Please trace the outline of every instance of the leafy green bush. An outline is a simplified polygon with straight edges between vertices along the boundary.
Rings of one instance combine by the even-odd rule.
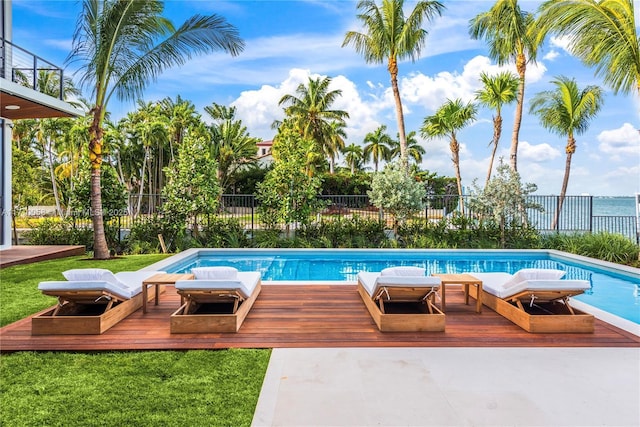
[[[239,248],[251,246],[251,241],[245,230],[237,219],[231,218],[211,218],[201,232],[197,239],[198,245],[203,247],[226,248]]]
[[[562,234],[556,233],[544,235],[541,244],[543,248],[560,250],[576,254],[599,259],[611,262],[630,265],[638,261],[640,247],[621,235],[607,232],[602,232],[598,233],[590,233]]]
[[[62,220],[56,219],[52,219],[46,218],[33,228],[25,233],[25,237],[31,245],[85,245],[88,252],[93,249],[93,233],[91,229],[75,227],[71,219]]]
[[[356,216],[352,218],[345,218],[325,219],[317,223],[309,225],[298,233],[298,237],[306,240],[311,247],[342,248],[377,248],[382,246],[386,239],[384,231],[384,222]]]
[[[125,240],[124,246],[126,251],[134,254],[153,253],[157,253],[161,251],[161,247],[158,235],[162,235],[166,246],[169,252],[181,250],[185,248],[183,243],[186,238],[186,231],[181,224],[177,224],[171,218],[155,215],[153,216],[140,219],[133,224],[131,228],[130,233]]]

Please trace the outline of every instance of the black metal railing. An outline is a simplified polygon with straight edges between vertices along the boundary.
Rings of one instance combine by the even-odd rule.
[[[527,213],[529,224],[542,233],[555,232],[561,233],[600,232],[609,232],[623,235],[638,244],[640,240],[637,217],[632,215],[594,215],[593,196],[566,196],[556,227],[552,227],[558,205],[558,196],[530,196],[528,201],[535,203],[543,207],[543,211],[531,209]],[[315,219],[326,218],[348,218],[357,217],[384,221],[391,224],[391,215],[373,206],[366,195],[332,195],[319,197],[324,206]],[[241,225],[245,230],[255,230],[263,226],[260,220],[258,200],[254,195],[225,195],[221,196],[218,212],[213,215],[204,215],[198,218],[198,223],[203,226],[209,224],[214,217],[218,219],[232,219]],[[459,196],[431,196],[423,212],[413,220],[434,221],[460,214]],[[119,236],[128,234],[128,230],[140,221],[144,221],[156,214],[162,215],[162,211],[160,207],[154,211],[143,210],[144,214],[132,215],[125,215],[112,219],[110,224],[120,230]],[[469,196],[463,196],[464,216],[477,219],[477,214],[469,208]],[[155,201],[155,206],[162,206],[162,198],[157,195],[143,194],[142,205],[148,206],[147,199]],[[74,217],[74,224],[79,228],[91,228],[91,220]],[[139,195],[131,197],[129,206],[136,206]]]
[[[4,78],[39,92],[55,97],[62,100],[64,93],[63,89],[64,81],[64,74],[63,69],[44,59],[18,46],[3,38],[0,38],[0,77]],[[43,87],[45,82],[56,81],[55,87]],[[54,79],[41,79],[43,73],[46,73]]]

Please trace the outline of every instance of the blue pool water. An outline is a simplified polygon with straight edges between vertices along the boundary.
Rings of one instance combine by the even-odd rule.
[[[387,250],[306,250],[302,249],[288,250],[201,250],[194,255],[166,268],[169,272],[189,272],[193,267],[208,266],[232,266],[241,271],[260,271],[264,281],[355,281],[359,271],[380,271],[385,268],[395,266],[418,266],[426,269],[428,275],[434,273],[490,272],[504,272],[513,273],[523,268],[547,268],[564,270],[566,279],[589,280],[592,286],[586,293],[574,298],[602,310],[631,321],[640,324],[640,275],[580,262],[543,251],[489,251]]]

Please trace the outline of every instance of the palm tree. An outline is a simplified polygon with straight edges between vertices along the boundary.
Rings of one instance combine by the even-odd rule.
[[[536,29],[534,16],[530,13],[521,10],[517,0],[498,0],[488,12],[481,13],[471,20],[469,30],[471,36],[475,39],[483,38],[489,43],[489,56],[496,61],[500,66],[514,60],[519,78],[519,84],[510,153],[510,167],[517,172],[517,153],[524,101],[526,67],[528,62],[535,62],[539,41],[536,36]]]
[[[502,118],[501,114],[502,106],[516,101],[519,81],[517,76],[509,72],[502,72],[496,75],[491,76],[483,72],[479,75],[484,86],[483,89],[476,91],[476,100],[481,104],[496,111],[496,115],[493,118],[493,138],[490,144],[492,147],[492,152],[489,164],[485,186],[489,183],[491,176],[494,161],[502,131]]]
[[[422,28],[424,21],[430,22],[444,10],[444,5],[437,1],[419,0],[406,18],[404,11],[404,0],[383,0],[380,7],[372,0],[360,0],[357,6],[359,12],[357,16],[364,26],[365,32],[361,33],[353,31],[347,32],[342,47],[352,44],[357,52],[363,55],[366,63],[383,63],[387,60],[387,67],[391,77],[391,84],[396,106],[396,112],[400,145],[400,152],[401,164],[406,170],[408,166],[408,158],[403,111],[397,79],[398,73],[398,61],[409,58],[414,61],[419,57],[422,49],[426,43],[427,31]]]
[[[381,125],[373,132],[369,132],[364,139],[365,144],[363,153],[365,158],[371,158],[374,163],[374,171],[378,172],[379,161],[390,161],[391,147],[393,142],[390,136],[386,133],[387,125]]]
[[[216,15],[206,16],[196,15],[189,18],[178,28],[161,15],[165,5],[159,0],[84,0],[74,35],[72,50],[68,59],[80,62],[81,83],[92,88],[92,124],[89,131],[90,137],[89,145],[91,168],[91,204],[94,235],[94,259],[105,259],[110,256],[104,232],[100,178],[101,173],[103,134],[103,125],[108,104],[114,94],[120,100],[137,100],[150,81],[154,81],[160,73],[171,67],[183,64],[194,55],[220,50],[236,55],[242,51],[244,44],[235,27],[227,23],[225,19]]]
[[[532,100],[530,111],[538,116],[543,127],[561,136],[567,136],[565,171],[557,208],[551,228],[556,229],[566,193],[570,173],[571,159],[576,150],[576,143],[575,136],[584,133],[588,128],[591,120],[599,111],[603,102],[603,93],[600,87],[592,85],[580,90],[575,80],[561,75],[552,81],[555,86],[555,90],[540,92]]]
[[[215,123],[209,127],[211,142],[210,150],[212,158],[216,159],[218,166],[218,179],[220,187],[224,190],[230,185],[233,174],[243,166],[249,166],[255,164],[257,155],[257,144],[261,139],[249,136],[247,128],[243,125],[242,121],[235,118],[236,107],[227,107],[215,103],[204,108]]]
[[[629,94],[635,91],[640,97],[640,42],[634,17],[634,5],[632,0],[550,0],[540,6],[540,14],[537,25],[542,29],[542,35],[550,31],[569,38],[569,51],[589,66],[595,67],[596,75],[602,76],[605,83],[613,89],[615,93],[621,92]]]
[[[200,123],[200,116],[196,111],[195,105],[190,101],[184,100],[178,95],[175,101],[168,97],[159,102],[163,113],[168,118],[170,123],[169,128],[170,135],[169,142],[169,149],[172,162],[175,158],[174,146],[179,146],[182,142],[187,131]]]
[[[334,174],[336,157],[345,146],[345,139],[347,136],[345,129],[346,125],[344,122],[336,121],[330,122],[331,132],[328,137],[328,140],[324,147],[325,152],[323,153],[329,158],[329,170],[330,174]]]
[[[430,139],[445,136],[449,136],[450,140],[450,148],[456,177],[458,193],[460,197],[460,210],[464,214],[464,207],[462,199],[462,190],[459,157],[459,145],[456,133],[476,119],[477,108],[474,104],[470,102],[465,105],[461,99],[452,100],[448,99],[433,115],[425,117],[421,131],[423,137]]]
[[[406,138],[407,142],[407,153],[409,159],[413,159],[416,165],[421,163],[424,155],[427,151],[419,143],[416,138],[416,131],[412,131],[407,134]],[[397,158],[400,154],[400,149],[399,134],[397,139],[391,140],[390,153],[390,160]]]
[[[353,143],[344,148],[342,152],[345,156],[345,162],[350,169],[352,175],[355,174],[355,170],[361,168],[364,157],[363,150],[361,146]]]
[[[297,96],[289,94],[285,95],[280,99],[279,104],[285,106],[285,114],[291,118],[291,123],[300,133],[304,138],[313,140],[318,149],[330,159],[335,157],[336,152],[334,144],[341,145],[336,138],[343,136],[335,133],[341,131],[344,135],[345,120],[350,115],[345,111],[331,108],[338,97],[342,95],[342,90],[329,90],[331,78],[325,77],[315,79],[309,78],[307,84],[300,84],[296,90]],[[336,125],[332,125],[335,121]]]

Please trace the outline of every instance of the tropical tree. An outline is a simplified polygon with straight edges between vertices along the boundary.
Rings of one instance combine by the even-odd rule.
[[[291,223],[308,224],[313,213],[318,207],[317,198],[321,185],[320,177],[308,175],[306,164],[309,147],[314,141],[303,138],[297,131],[285,126],[274,141],[272,149],[274,160],[273,168],[267,173],[263,181],[257,184],[260,216],[261,220],[270,228],[282,223],[286,224],[286,231],[289,232]]]
[[[502,72],[492,76],[482,71],[480,78],[484,87],[476,92],[476,99],[480,104],[497,111],[493,118],[493,139],[489,145],[493,148],[489,164],[485,186],[489,183],[498,146],[502,131],[502,106],[509,104],[515,101],[517,96],[519,82],[518,77],[509,72]]]
[[[361,169],[364,159],[364,152],[362,146],[352,143],[344,148],[342,152],[344,153],[345,162],[350,169],[351,174],[353,175],[357,169]]]
[[[519,84],[510,153],[510,165],[514,171],[517,170],[517,153],[524,102],[526,67],[529,62],[535,63],[539,41],[536,35],[537,30],[534,15],[521,9],[517,0],[497,0],[490,10],[478,15],[470,21],[469,32],[474,39],[483,39],[489,44],[489,56],[502,66],[514,60],[519,78]]]
[[[569,50],[587,65],[595,68],[596,75],[601,76],[606,84],[612,88],[615,92],[634,93],[640,96],[640,39],[637,32],[634,13],[634,2],[630,0],[550,0],[540,6],[540,14],[537,25],[542,29],[542,37],[547,32],[553,32],[569,38]]]
[[[477,112],[477,107],[471,102],[464,104],[461,99],[452,100],[448,99],[433,115],[425,117],[421,131],[423,137],[430,139],[446,136],[449,136],[450,142],[450,146],[457,184],[458,194],[460,197],[460,209],[463,214],[464,206],[462,200],[462,182],[460,170],[459,157],[459,143],[457,139],[457,132],[475,120]]]
[[[426,196],[426,190],[424,185],[406,172],[406,168],[395,162],[386,165],[382,172],[374,173],[371,184],[371,190],[367,192],[372,204],[382,211],[389,212],[394,218],[393,229],[396,234],[398,227],[414,214],[420,211],[424,208],[424,200]]]
[[[335,171],[335,164],[337,155],[345,148],[345,139],[347,136],[345,129],[346,125],[343,121],[334,121],[330,123],[331,131],[324,146],[324,153],[329,161],[329,172],[332,176]]]
[[[161,16],[165,5],[159,0],[83,0],[82,8],[74,34],[70,60],[80,62],[81,83],[92,88],[91,114],[93,119],[89,132],[90,136],[89,148],[92,173],[91,178],[91,202],[94,237],[94,259],[105,259],[109,257],[109,249],[105,238],[101,199],[100,170],[102,161],[103,127],[108,104],[114,95],[121,100],[137,100],[149,82],[154,81],[165,69],[183,64],[194,55],[220,50],[236,55],[243,49],[244,44],[236,29],[223,18],[217,15],[204,16],[194,15],[177,28],[167,19]]]
[[[412,159],[416,165],[420,164],[426,151],[416,138],[416,131],[411,131],[406,135],[407,147],[407,153],[408,159]],[[400,157],[400,148],[399,135],[397,139],[391,141],[390,160]]]
[[[240,120],[236,119],[236,111],[235,107],[228,108],[214,103],[210,106],[205,107],[205,110],[215,122],[209,127],[209,133],[211,140],[210,151],[212,158],[216,160],[218,165],[217,178],[223,191],[230,186],[233,175],[243,166],[248,166],[255,164],[257,156],[257,144],[261,140],[250,136],[247,129]]]
[[[404,0],[383,0],[379,7],[374,0],[360,0],[357,6],[359,13],[357,17],[363,24],[365,32],[348,31],[341,46],[353,45],[356,51],[362,55],[367,63],[383,63],[387,60],[387,66],[391,79],[391,84],[396,106],[396,112],[400,146],[400,163],[406,170],[408,166],[407,145],[404,122],[404,117],[397,79],[398,75],[398,61],[409,58],[414,61],[419,57],[422,50],[426,43],[427,32],[423,27],[423,21],[430,22],[444,10],[444,5],[437,1],[419,0],[409,15],[405,17],[404,6]]]
[[[339,146],[345,144],[338,141],[345,136],[344,130],[346,126],[345,119],[349,118],[349,114],[345,111],[331,108],[337,98],[342,95],[342,91],[338,89],[334,90],[328,90],[332,80],[328,77],[314,79],[309,78],[306,85],[301,83],[296,90],[296,95],[286,94],[280,100],[278,105],[285,106],[285,115],[291,119],[290,124],[299,131],[303,138],[312,140],[322,153],[329,159],[335,158]]]
[[[554,90],[540,92],[532,100],[530,111],[538,116],[543,127],[561,136],[567,136],[565,171],[557,209],[551,226],[552,230],[557,227],[559,217],[563,204],[568,184],[572,157],[576,150],[576,142],[575,135],[581,135],[589,128],[590,122],[596,115],[602,106],[603,100],[603,93],[600,87],[591,85],[580,90],[575,80],[561,75],[552,81],[555,86]]]
[[[374,131],[367,134],[364,139],[365,144],[363,153],[365,158],[371,158],[374,163],[374,172],[378,172],[379,161],[390,161],[391,147],[393,142],[390,136],[386,133],[387,125],[381,125]]]
[[[194,104],[190,101],[184,100],[178,95],[175,101],[168,97],[162,100],[159,104],[164,115],[169,118],[169,149],[172,162],[175,158],[175,148],[181,144],[187,132],[201,123],[200,116],[197,112]]]

